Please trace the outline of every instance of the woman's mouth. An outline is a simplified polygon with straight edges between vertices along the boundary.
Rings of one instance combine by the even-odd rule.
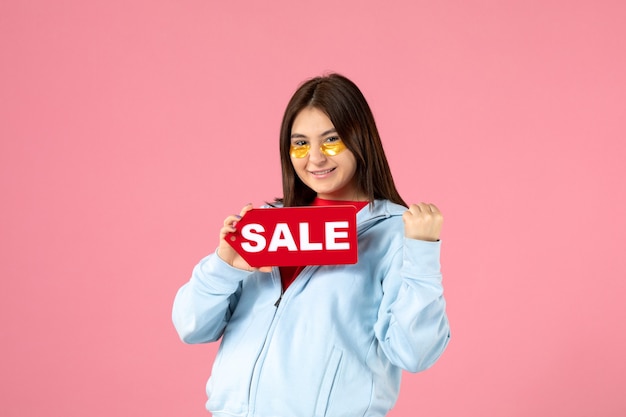
[[[337,168],[333,168],[329,169],[316,171],[309,171],[309,173],[317,177],[322,177],[330,173],[336,169]]]

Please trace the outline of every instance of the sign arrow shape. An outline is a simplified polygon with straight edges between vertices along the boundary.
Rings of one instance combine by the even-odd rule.
[[[276,266],[291,266],[353,264],[357,262],[358,258],[356,227],[356,206],[337,206],[271,208],[251,209],[237,223],[235,232],[228,235],[226,240],[251,267]]]

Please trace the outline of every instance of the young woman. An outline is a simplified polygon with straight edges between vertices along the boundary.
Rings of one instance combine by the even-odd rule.
[[[185,343],[201,343],[222,340],[207,387],[207,408],[215,416],[305,417],[318,416],[385,416],[397,400],[402,370],[417,372],[430,367],[441,355],[449,340],[449,327],[446,315],[439,261],[442,217],[436,206],[425,203],[406,205],[396,190],[370,108],[357,86],[342,75],[332,74],[308,80],[296,91],[285,111],[280,136],[283,195],[274,205],[287,207],[315,205],[350,204],[357,206],[358,263],[353,265],[308,266],[300,268],[251,268],[225,240],[251,206],[244,207],[239,214],[227,217],[220,231],[218,250],[204,259],[194,268],[191,279],[177,292],[172,319],[181,338]]]

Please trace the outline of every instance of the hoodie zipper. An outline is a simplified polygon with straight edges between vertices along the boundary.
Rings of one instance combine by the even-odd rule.
[[[279,274],[275,277],[281,285],[281,292],[279,297],[274,304],[276,308],[272,319],[259,354],[256,359],[253,368],[252,377],[248,391],[248,402],[251,413],[254,414],[256,406],[256,393],[258,390],[258,383],[269,345],[273,339],[273,335],[276,325],[276,321],[279,320],[279,308],[285,292],[280,281],[280,273],[277,269],[274,273]],[[306,267],[299,273],[303,274],[305,270],[309,270],[311,267]]]
[[[278,308],[282,299],[284,292],[284,288],[283,290],[281,286],[281,293],[279,297],[275,303],[274,304],[275,307]]]

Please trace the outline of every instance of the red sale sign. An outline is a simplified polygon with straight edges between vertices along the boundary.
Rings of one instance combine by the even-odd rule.
[[[273,266],[297,266],[314,265],[353,264],[357,262],[356,210],[355,206],[326,206],[322,207],[305,207],[253,209],[247,212],[237,224],[237,231],[227,236],[227,241],[252,267]]]

